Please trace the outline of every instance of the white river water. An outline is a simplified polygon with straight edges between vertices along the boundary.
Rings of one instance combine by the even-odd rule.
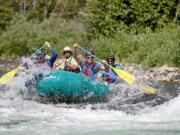
[[[124,84],[120,84],[112,88],[114,91],[107,96],[105,101],[101,101],[93,103],[89,103],[89,101],[81,103],[55,103],[43,101],[43,98],[33,91],[33,92],[27,90],[24,85],[25,80],[29,77],[25,78],[23,74],[14,78],[8,85],[8,89],[1,85],[0,94],[0,135],[70,135],[180,135],[180,96],[171,96],[168,94],[163,94],[163,92],[159,92],[154,96],[144,94],[135,90]],[[161,91],[166,90],[166,88],[157,90]],[[180,87],[173,88],[178,91]],[[167,91],[171,91],[171,87],[170,89]]]

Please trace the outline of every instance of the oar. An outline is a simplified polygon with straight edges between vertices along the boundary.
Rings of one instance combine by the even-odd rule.
[[[0,78],[0,84],[5,84],[9,82],[7,81],[11,81],[9,80],[14,77],[18,70],[19,66],[18,67],[10,71],[4,75]],[[36,52],[31,55],[32,56],[38,53],[41,49],[45,47],[45,45],[44,45],[40,47]]]
[[[111,70],[112,68],[114,72],[119,76],[120,76],[120,78],[127,82],[129,84],[133,84],[135,81],[135,76],[134,76],[126,71],[125,70],[121,70],[117,69],[106,63],[105,64],[111,68]],[[90,53],[90,52],[83,48],[79,46],[76,46],[86,53],[94,57],[98,60],[102,62],[103,61],[96,56]]]
[[[17,73],[18,67],[10,71],[4,75],[0,78],[0,84],[5,84],[13,77],[15,77],[13,76]]]
[[[122,70],[117,69],[106,63],[105,64],[111,68],[121,79],[125,81],[129,84],[133,84],[135,81],[136,80],[134,75],[131,74],[126,71],[121,69]],[[153,88],[149,86],[143,86],[139,88],[140,90],[145,92],[149,94],[151,94],[155,93],[156,90]],[[83,48],[79,46],[76,46],[86,53],[94,57],[98,60],[102,62],[103,61],[96,56],[90,53],[90,52]]]
[[[149,86],[148,86],[145,85],[141,86],[137,89],[140,90],[142,92],[149,94],[154,94],[155,93],[155,89]],[[104,73],[116,79],[120,78],[118,77],[120,76],[114,76],[108,73]]]
[[[31,57],[35,55],[41,50],[45,47],[45,44],[39,48],[36,52],[31,55]]]

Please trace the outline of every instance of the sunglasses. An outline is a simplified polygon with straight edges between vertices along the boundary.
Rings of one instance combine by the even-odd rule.
[[[107,59],[107,62],[114,62],[114,59]]]
[[[71,51],[64,51],[63,54],[70,53],[71,55]]]
[[[91,56],[87,56],[86,59],[93,59],[93,57]]]

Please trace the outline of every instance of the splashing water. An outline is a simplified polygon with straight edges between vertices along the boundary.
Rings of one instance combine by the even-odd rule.
[[[40,68],[35,66],[29,58],[23,58],[22,63],[28,62],[29,69],[25,69],[23,68],[19,70],[18,76],[14,77],[7,86],[1,86],[0,91],[0,135],[7,135],[15,134],[40,135],[38,134],[47,135],[51,134],[56,135],[103,135],[127,135],[131,134],[146,135],[176,135],[180,134],[180,97],[178,94],[179,86],[170,87],[168,86],[158,86],[158,90],[156,94],[150,95],[145,94],[137,90],[135,86],[130,86],[123,83],[110,86],[111,91],[107,96],[102,98],[101,100],[91,99],[81,102],[62,103],[56,102],[49,102],[51,100],[38,94],[35,88],[28,88],[24,85],[26,81],[33,78],[33,73],[39,72]],[[49,68],[44,72],[49,73]],[[174,90],[176,94],[171,94]]]

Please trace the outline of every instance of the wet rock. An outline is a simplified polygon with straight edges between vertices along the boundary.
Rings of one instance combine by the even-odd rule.
[[[160,82],[163,83],[176,83],[180,84],[180,70],[179,68],[171,67],[167,65],[164,65],[164,66],[157,68],[158,67],[149,70],[149,71],[146,72],[146,79]]]
[[[165,65],[161,67],[156,67],[151,69],[147,71],[144,70],[140,65],[132,64],[125,64],[121,66],[125,69],[123,70],[125,70],[132,74],[136,77],[137,82],[146,81],[157,82],[167,84],[171,83],[174,84],[180,84],[180,69],[176,67],[171,67],[167,65]]]

